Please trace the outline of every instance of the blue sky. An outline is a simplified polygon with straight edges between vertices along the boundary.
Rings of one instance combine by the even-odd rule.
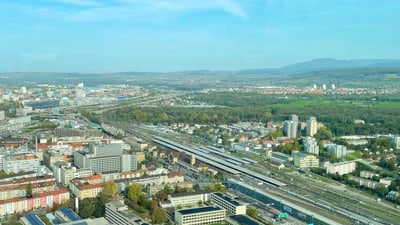
[[[13,0],[0,2],[0,72],[29,72],[33,71],[64,72],[174,71],[203,69],[218,70],[233,70],[255,68],[278,67],[298,62],[325,57],[340,59],[381,58],[400,59],[400,0],[197,0]]]

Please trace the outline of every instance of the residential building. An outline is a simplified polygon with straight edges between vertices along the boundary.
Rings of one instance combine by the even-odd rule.
[[[290,115],[291,120],[288,120],[284,121],[283,131],[286,137],[293,139],[295,139],[297,136],[298,121],[298,117],[296,115],[292,115],[291,117]]]
[[[215,192],[210,194],[210,202],[225,210],[229,213],[235,215],[245,215],[246,211],[247,205],[219,192]]]
[[[339,159],[344,157],[347,153],[347,147],[343,145],[332,144],[328,144],[327,147],[329,152],[334,155],[338,158],[339,158]]]
[[[70,199],[70,194],[68,190],[62,187],[57,190],[37,194],[33,194],[31,198],[20,198],[20,197],[3,200],[0,200],[0,217],[11,214],[29,211],[35,208],[53,207],[54,204],[59,204],[64,202]]]
[[[305,152],[312,154],[319,155],[319,146],[315,138],[308,136],[302,138],[302,142],[304,149]]]
[[[136,157],[137,163],[140,163],[144,161],[145,159],[145,155],[143,151],[135,151],[131,153],[133,154],[131,155],[135,155]]]
[[[354,181],[358,183],[360,186],[364,186],[368,188],[375,189],[381,186],[382,186],[382,184],[376,181],[371,180],[358,177],[353,176],[349,178],[349,179]]]
[[[313,137],[317,132],[318,127],[318,123],[315,117],[310,117],[307,121],[306,132],[307,136],[309,136]]]
[[[346,161],[344,162],[335,163],[329,164],[326,168],[326,173],[329,174],[335,174],[342,175],[351,173],[355,171],[356,167],[356,162],[354,161]]]
[[[394,183],[395,179],[396,178],[389,177],[386,177],[379,179],[379,182],[385,186],[386,187],[387,187],[392,184],[393,181]]]
[[[226,211],[227,210],[216,207],[210,206],[206,206],[208,207],[194,208],[189,209],[177,210],[175,212],[175,224],[180,225],[202,225],[220,223],[225,221],[226,219]]]
[[[83,178],[76,178],[69,181],[69,188],[73,194],[81,200],[85,198],[93,198],[95,197],[102,191],[103,187],[102,176],[99,174],[97,174],[92,176]]]
[[[319,167],[319,162],[318,157],[317,159],[315,155],[308,155],[304,153],[296,151],[293,151],[292,153],[294,161],[294,166],[304,169],[305,168],[310,168]]]
[[[393,136],[391,139],[391,141],[395,144],[395,148],[398,149],[400,149],[400,136]]]
[[[360,177],[364,178],[371,179],[376,176],[377,177],[379,177],[379,173],[374,172],[370,171],[362,170],[364,171],[360,171]]]
[[[35,194],[57,190],[59,189],[54,178],[55,177],[48,176],[50,177],[24,179],[14,180],[10,182],[2,182],[0,186],[0,200],[4,200],[9,199],[20,197],[26,197],[27,193],[26,194],[26,190],[30,182],[32,189],[32,193]]]
[[[70,163],[60,162],[56,162],[53,166],[53,170],[55,175],[56,181],[62,184],[63,185],[68,185],[70,180],[75,178],[88,177],[93,175],[93,171],[89,168],[83,168],[79,169],[73,166],[72,167]]]

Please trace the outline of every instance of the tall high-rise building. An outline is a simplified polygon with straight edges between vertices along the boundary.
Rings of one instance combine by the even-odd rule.
[[[298,121],[298,116],[296,115],[290,115],[288,120],[284,122],[284,133],[286,136],[287,137],[292,138],[296,138],[297,137]]]
[[[307,136],[311,136],[311,137],[315,135],[317,133],[318,123],[315,117],[310,117],[307,121],[306,132]]]
[[[127,171],[136,170],[137,166],[137,160],[136,155],[124,154],[123,153],[121,144],[115,144],[90,144],[89,149],[89,153],[83,152],[74,152],[74,165],[80,168],[91,168],[95,173],[114,172],[122,172]]]

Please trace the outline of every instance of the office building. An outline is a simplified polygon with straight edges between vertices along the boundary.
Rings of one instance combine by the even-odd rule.
[[[175,224],[180,225],[202,225],[220,223],[224,222],[226,219],[226,211],[227,210],[216,207],[210,206],[206,206],[208,207],[194,208],[189,209],[177,210],[175,212]]]
[[[246,204],[240,202],[230,197],[219,192],[215,192],[210,194],[210,202],[219,207],[226,210],[229,213],[235,215],[245,215],[246,213],[246,208],[247,208]]]
[[[314,136],[317,132],[318,127],[318,123],[315,117],[310,117],[307,121],[306,132],[307,136],[312,136],[310,137]]]
[[[131,171],[137,169],[137,160],[136,155],[124,154],[123,155],[122,146],[120,143],[103,144],[94,143],[89,144],[89,152],[74,152],[74,165],[80,168],[91,168],[94,173],[120,172]]]
[[[47,166],[48,168],[52,168],[54,163],[60,161],[67,162],[67,156],[63,154],[55,153],[54,153],[50,151],[47,151],[43,153],[43,164]]]
[[[200,202],[204,202],[209,201],[209,196],[211,192],[209,191],[200,191],[196,192],[185,192],[181,193],[169,194],[166,201],[162,202],[159,203],[161,207],[165,208],[181,206],[183,207],[196,205]]]
[[[135,215],[130,211],[126,205],[119,201],[113,201],[108,203],[107,203],[105,207],[105,218],[110,224],[117,225],[140,225],[145,223],[139,216]]]
[[[12,172],[14,173],[18,173],[22,171],[26,172],[31,171],[33,171],[37,172],[40,166],[40,161],[34,154],[28,153],[26,154],[10,155],[2,158],[3,160],[3,171],[8,174]]]
[[[228,217],[226,222],[230,225],[260,225],[262,224],[253,219],[248,216],[244,215],[232,215]]]
[[[91,218],[79,220],[75,221],[73,221],[62,223],[62,225],[112,225],[103,217],[98,217],[100,218],[89,219]]]
[[[119,143],[112,143],[108,144],[98,143],[90,143],[89,146],[89,152],[93,154],[96,157],[113,156],[118,155],[122,155],[123,151],[122,150],[122,145]]]

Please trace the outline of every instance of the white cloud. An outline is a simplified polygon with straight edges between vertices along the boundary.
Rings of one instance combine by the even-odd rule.
[[[98,6],[102,5],[98,2],[93,0],[55,0],[58,2],[68,4],[74,5],[87,6]]]
[[[85,10],[77,11],[66,16],[66,19],[70,21],[79,22],[86,22],[101,21],[117,19],[128,19],[130,18],[144,20],[156,20],[161,18],[164,19],[170,16],[175,16],[180,13],[214,10],[222,11],[241,18],[247,18],[247,15],[241,5],[234,1],[230,0],[119,0],[116,5],[108,6],[92,7]],[[79,0],[57,0],[60,1],[70,1],[74,2]]]

